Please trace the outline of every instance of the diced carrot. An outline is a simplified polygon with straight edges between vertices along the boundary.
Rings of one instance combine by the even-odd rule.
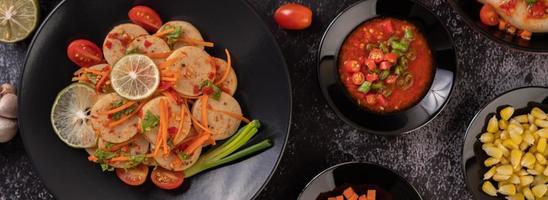
[[[189,38],[180,38],[177,40],[196,46],[201,46],[210,47],[214,47],[214,43],[210,42],[200,41],[201,40],[196,40]]]
[[[354,195],[349,198],[346,199],[350,200],[358,200],[358,195],[356,195],[358,194]]]
[[[376,190],[368,190],[367,193],[367,200],[376,200]]]
[[[338,200],[344,200],[344,199],[343,195],[338,195],[340,196],[336,196],[335,199]]]
[[[500,30],[505,30],[507,25],[507,22],[506,21],[501,19],[500,21],[499,19],[499,23],[498,28]]]
[[[124,104],[120,106],[113,109],[101,112],[99,114],[105,115],[112,114],[122,111],[134,105],[137,102],[131,101],[129,101]]]
[[[97,75],[102,75],[102,71],[96,70],[95,69],[85,68],[84,72],[89,73],[91,73]]]
[[[146,55],[151,58],[154,59],[166,58],[170,55],[171,55],[172,52],[170,51],[166,51],[168,52],[163,52],[147,53]]]
[[[225,71],[222,76],[219,80],[215,82],[216,85],[220,84],[227,78],[229,73],[232,69],[231,62],[231,57],[230,53],[228,49],[225,49],[225,53],[227,57],[227,69],[226,67]]]
[[[192,154],[196,149],[204,144],[211,136],[209,133],[206,133],[201,135],[193,141],[191,142],[187,148],[185,148],[184,153],[186,153],[188,155]]]
[[[520,36],[521,38],[526,40],[530,40],[531,38],[532,33],[528,31],[524,30],[522,32],[521,30]]]
[[[349,187],[343,191],[343,194],[347,199],[353,196],[357,196],[357,195],[351,187]]]
[[[138,113],[144,105],[144,103],[141,103],[137,108],[137,109],[133,111],[133,112],[128,115],[127,115],[116,121],[110,122],[108,125],[109,128],[112,128],[121,124],[127,120],[131,117]]]
[[[367,200],[367,196],[364,194],[360,196],[359,196],[358,200]]]

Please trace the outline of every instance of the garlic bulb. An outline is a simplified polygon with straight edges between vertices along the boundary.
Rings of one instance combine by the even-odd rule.
[[[2,117],[14,119],[17,118],[17,97],[15,94],[11,93],[5,93],[0,99],[0,116]]]
[[[0,86],[1,90],[0,91],[0,95],[9,94],[7,93],[15,94],[15,87],[13,85],[6,83],[5,83]]]
[[[9,119],[1,117],[0,118],[0,143],[4,143],[7,142],[13,138],[17,131],[17,123],[15,119]]]

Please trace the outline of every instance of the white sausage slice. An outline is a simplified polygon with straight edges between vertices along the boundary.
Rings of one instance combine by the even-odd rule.
[[[233,96],[237,88],[238,83],[236,74],[233,68],[230,68],[230,70],[225,80],[219,85],[222,91],[223,91]],[[215,82],[220,79],[224,74],[228,66],[227,62],[225,60],[218,58],[214,58],[215,65],[216,69],[216,77]]]
[[[148,35],[147,31],[141,27],[137,25],[129,23],[121,24],[113,28],[108,34],[104,41],[103,46],[103,53],[106,60],[108,64],[113,65],[121,58],[125,55],[126,49],[129,44],[135,38],[144,35]]]
[[[157,37],[148,35],[144,35],[136,38],[128,45],[126,52],[132,52],[144,54],[153,53],[158,53],[169,52],[170,50],[169,46],[165,43],[165,41]],[[156,65],[158,65],[166,60],[164,59],[166,58],[152,58]]]
[[[128,119],[121,124],[116,126],[112,128],[108,127],[108,123],[114,121],[106,114],[100,113],[112,109],[112,103],[124,99],[115,93],[111,93],[101,97],[93,106],[91,109],[91,115],[90,120],[92,127],[96,133],[101,139],[111,143],[120,143],[131,139],[134,135],[138,133],[138,116],[133,116]]]
[[[200,89],[201,84],[207,80],[213,82],[216,72],[213,62],[212,57],[203,50],[197,47],[189,46],[185,46],[174,51],[166,60],[176,59],[176,61],[169,66],[169,69],[175,71],[179,71],[180,75],[179,78],[173,87],[177,92],[186,96],[198,96],[202,93]]]
[[[208,128],[213,132],[213,136],[215,140],[222,140],[227,138],[233,135],[237,130],[240,125],[241,120],[240,120],[218,111],[224,111],[233,113],[241,115],[242,113],[241,108],[239,104],[233,97],[226,93],[222,92],[218,101],[212,98],[208,98],[208,105],[212,108],[207,109]],[[192,113],[195,118],[202,124],[201,119],[201,111],[202,97],[193,104]],[[196,130],[200,130],[199,127],[195,126]]]
[[[161,99],[165,99],[168,103],[169,111],[170,115],[169,120],[169,129],[174,132],[178,131],[178,128],[181,121],[181,108],[183,108],[184,114],[183,121],[181,129],[181,133],[177,140],[171,142],[174,144],[178,144],[186,138],[190,131],[192,123],[190,113],[187,106],[183,104],[179,105],[171,99],[167,97],[158,97],[151,100],[144,105],[141,112],[139,116],[139,127],[141,131],[145,137],[149,142],[155,144],[157,137],[159,128],[157,126],[148,130],[143,130],[142,126],[142,122],[150,111],[151,115],[159,118],[160,112],[159,105]]]

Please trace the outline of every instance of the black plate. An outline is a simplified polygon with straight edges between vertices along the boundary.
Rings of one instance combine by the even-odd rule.
[[[483,183],[483,174],[487,172],[489,169],[483,165],[483,161],[488,158],[488,157],[481,148],[481,143],[478,139],[481,134],[485,131],[487,122],[494,114],[499,112],[503,108],[509,105],[514,107],[516,109],[515,114],[516,115],[528,113],[534,106],[536,106],[548,112],[548,87],[525,87],[512,90],[502,94],[490,102],[479,112],[475,116],[472,120],[466,132],[462,153],[462,166],[467,187],[476,199],[490,199],[495,200],[504,198],[497,198],[491,197],[483,193],[481,186]]]
[[[318,79],[322,92],[328,103],[342,120],[353,126],[371,133],[382,135],[396,135],[413,131],[421,127],[433,119],[446,105],[453,90],[457,71],[457,64],[454,46],[450,35],[443,25],[435,15],[420,4],[406,0],[366,0],[349,7],[336,17],[326,31],[320,44],[318,67]],[[368,20],[379,16],[400,18],[409,21],[419,28],[428,41],[433,55],[435,72],[433,83],[425,96],[419,103],[412,107],[396,113],[381,115],[367,111],[359,107],[352,98],[346,94],[346,90],[339,79],[337,67],[337,59],[339,50],[347,35],[364,22]]]
[[[492,27],[482,24],[479,17],[480,10],[483,4],[482,4],[476,0],[448,0],[448,2],[456,11],[462,18],[472,29],[481,33],[488,38],[506,47],[509,47],[517,50],[530,52],[543,53],[548,53],[548,33],[534,33],[530,41],[524,40],[519,38],[519,36],[512,36],[507,34],[503,31],[498,30],[496,26]]]
[[[28,153],[44,183],[57,199],[251,199],[259,193],[275,170],[284,149],[289,129],[291,108],[290,83],[286,65],[275,39],[252,8],[242,1],[218,1],[214,0],[192,1],[166,0],[142,1],[114,0],[72,1],[62,1],[46,19],[34,38],[29,50],[24,70],[19,85],[19,120],[22,138]],[[77,38],[87,38],[98,44],[102,44],[104,38],[113,26],[128,21],[127,14],[130,8],[138,4],[148,5],[157,11],[164,21],[179,19],[190,21],[200,30],[207,40],[215,43],[215,48],[207,50],[214,56],[224,57],[224,48],[229,48],[232,52],[235,68],[239,81],[239,86],[236,95],[246,115],[256,119],[260,119],[263,125],[257,137],[250,142],[255,143],[266,138],[272,138],[274,146],[264,152],[239,162],[200,174],[185,181],[183,188],[172,191],[158,190],[149,180],[144,186],[132,187],[120,182],[114,173],[103,173],[98,166],[86,161],[87,153],[83,150],[70,148],[59,139],[51,127],[50,112],[54,99],[59,91],[70,84],[72,73],[77,69],[66,56],[66,48],[69,42]]]
[[[366,184],[370,186],[377,187],[393,197],[390,199],[399,200],[421,200],[420,195],[412,185],[408,183],[405,179],[393,171],[379,165],[369,163],[349,162],[333,166],[325,170],[312,179],[301,193],[299,196],[298,200],[315,200],[320,193],[328,192],[336,188],[339,189],[344,189],[349,185],[361,185]]]

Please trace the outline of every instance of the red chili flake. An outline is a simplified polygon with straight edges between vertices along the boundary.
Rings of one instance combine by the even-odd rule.
[[[515,7],[517,2],[515,1],[517,0],[510,0],[505,3],[500,5],[500,8],[504,10],[505,10],[505,11],[509,16],[511,13],[511,12]]]
[[[163,81],[161,82],[160,83],[160,84],[159,88],[163,90],[167,89],[171,87],[171,84],[167,82]]]
[[[194,85],[193,88],[193,93],[195,94],[199,94],[200,93],[200,89],[198,85]]]
[[[114,39],[118,39],[119,37],[119,33],[115,32],[113,33],[108,34],[107,38]]]
[[[530,6],[529,12],[529,16],[535,18],[542,18],[545,14],[546,7],[545,6],[543,2],[538,2]]]
[[[153,44],[147,40],[145,40],[144,43],[145,48],[148,48]]]
[[[207,86],[202,88],[202,92],[206,95],[212,95],[214,92],[212,87]]]
[[[168,129],[168,133],[172,138],[176,136],[174,135],[178,132],[178,128],[174,127],[169,127]]]
[[[216,74],[215,72],[209,72],[208,75],[208,79],[213,80],[215,78]]]
[[[121,151],[126,152],[129,150],[128,146],[123,146],[121,149]]]
[[[107,40],[105,43],[105,47],[108,49],[111,49],[112,47],[112,43],[111,42]]]

